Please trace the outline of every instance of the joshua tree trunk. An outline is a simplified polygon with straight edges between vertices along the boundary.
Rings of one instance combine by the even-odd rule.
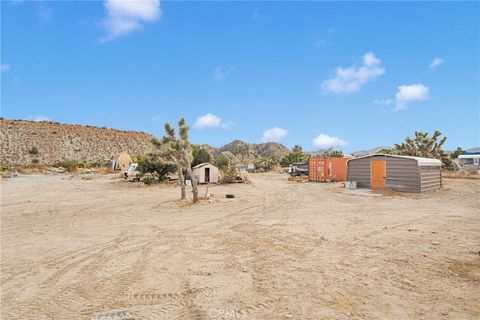
[[[193,199],[193,203],[197,203],[198,201],[198,189],[197,182],[193,174],[193,170],[191,168],[191,164],[189,158],[188,152],[185,150],[184,152],[187,164],[186,167],[187,175],[190,179],[191,180]]]
[[[177,163],[179,179],[180,183],[181,191],[181,200],[185,200],[186,198],[186,194],[185,181],[183,173],[183,170],[179,163],[178,165]]]
[[[187,172],[187,174],[191,181],[193,197],[193,203],[198,203],[198,191],[197,182],[195,179],[191,166],[191,162],[192,162],[190,157],[191,145],[189,141],[189,134],[188,136],[189,127],[187,126],[184,118],[181,118],[178,123],[179,129],[180,139],[179,149],[181,149],[183,153],[183,163]]]

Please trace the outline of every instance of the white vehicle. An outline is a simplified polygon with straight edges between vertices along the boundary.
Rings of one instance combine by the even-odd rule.
[[[132,163],[129,167],[124,173],[124,177],[126,181],[140,181],[141,175],[140,171],[137,170],[138,164],[136,163]]]

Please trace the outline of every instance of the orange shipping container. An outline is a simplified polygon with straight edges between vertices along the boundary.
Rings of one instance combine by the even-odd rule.
[[[347,163],[348,158],[331,157],[327,158],[319,157],[313,157],[309,159],[309,181],[321,182],[332,181],[343,181],[346,179]]]

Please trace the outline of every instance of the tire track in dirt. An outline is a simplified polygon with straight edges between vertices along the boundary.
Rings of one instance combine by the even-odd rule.
[[[115,287],[121,291],[127,285],[134,282],[139,276],[145,262],[145,257],[147,253],[146,248],[145,241],[129,242],[125,245],[129,238],[121,235],[106,245],[97,245],[77,250],[75,253],[69,252],[65,255],[56,256],[58,260],[64,263],[56,263],[55,257],[44,261],[43,267],[36,265],[36,278],[47,278],[38,283],[39,288],[44,288],[49,290],[47,294],[38,299],[29,299],[23,302],[26,310],[31,309],[30,314],[34,314],[35,307],[40,304],[48,307],[43,310],[46,314],[78,314],[79,310],[72,306],[74,302],[78,302],[79,299],[85,302],[93,298],[100,288],[91,288],[92,284],[97,284],[100,282],[95,277],[95,271],[109,261],[117,259],[127,255],[140,253],[140,256],[135,267],[129,275],[122,275],[126,279],[121,278],[119,282],[124,281],[121,283],[116,283]],[[70,272],[77,272],[86,278],[80,282],[74,282],[67,285],[58,284],[60,280]],[[42,276],[49,265],[56,265],[57,269],[54,273],[47,276]],[[11,294],[2,296],[3,301],[8,303],[15,295],[15,291],[12,290]],[[4,309],[1,313],[8,314],[11,312]],[[88,282],[87,290],[84,285]],[[73,261],[69,261],[73,257],[75,257]]]
[[[17,268],[9,270],[2,269],[2,273],[11,273],[7,278],[3,279],[1,285],[3,286],[17,277],[25,274],[38,273],[45,267],[57,267],[58,264],[62,264],[66,261],[73,260],[81,256],[86,254],[90,254],[98,250],[102,250],[109,249],[113,247],[118,245],[119,242],[123,242],[128,240],[128,237],[124,231],[119,237],[111,241],[104,243],[96,244],[92,246],[85,247],[77,250],[66,251],[62,253],[57,255],[44,258],[39,261],[35,261],[31,262],[26,266],[22,268],[21,267],[19,272]]]

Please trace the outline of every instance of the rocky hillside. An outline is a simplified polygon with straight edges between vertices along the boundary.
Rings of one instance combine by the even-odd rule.
[[[131,155],[143,154],[154,150],[151,140],[152,136],[142,132],[126,131],[88,126],[61,124],[47,121],[38,122],[22,120],[8,120],[0,119],[0,164],[13,165],[25,165],[36,164],[53,165],[64,160],[86,161],[88,163],[107,163],[121,152],[125,152]],[[252,144],[236,140],[220,148],[215,148],[208,145],[202,145],[213,155],[228,151],[244,162],[250,162],[259,157],[268,157],[275,155],[282,157],[291,151],[281,144],[272,142],[257,144]]]
[[[269,157],[275,155],[281,157],[287,155],[290,151],[288,148],[281,144],[272,142],[256,144],[252,144],[239,140],[234,140],[233,142],[229,143],[218,149],[218,153],[219,152],[229,151],[238,158],[243,161],[251,161],[258,157]]]
[[[152,151],[151,136],[143,132],[125,131],[88,126],[62,124],[51,122],[37,122],[21,120],[0,120],[0,164],[19,165],[27,165],[35,163],[51,165],[63,160],[87,161],[88,163],[101,162],[107,162],[121,152],[126,152],[132,155],[146,153]]]

